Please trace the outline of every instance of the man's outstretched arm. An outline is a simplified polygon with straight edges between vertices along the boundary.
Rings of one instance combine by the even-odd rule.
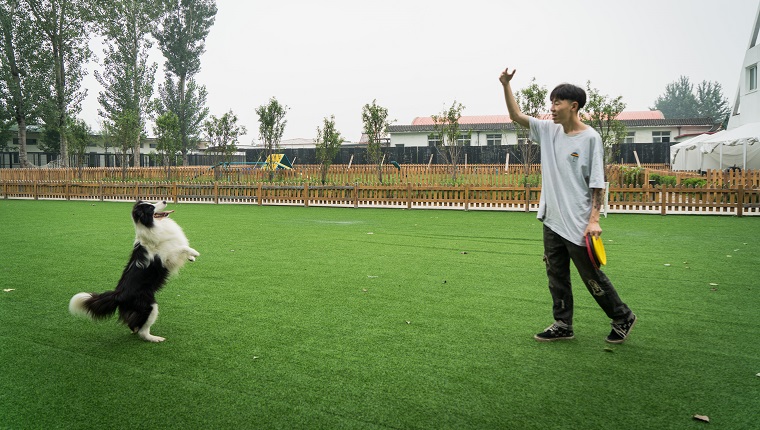
[[[503,86],[504,90],[504,95],[510,118],[515,122],[526,128],[529,128],[529,116],[521,112],[512,91],[510,82],[516,71],[514,69],[510,75],[508,67],[502,73],[499,79]]]

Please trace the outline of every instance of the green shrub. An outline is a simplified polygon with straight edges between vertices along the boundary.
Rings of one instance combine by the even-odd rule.
[[[682,185],[687,186],[691,186],[696,188],[705,186],[707,182],[707,180],[702,178],[687,178],[682,181]]]
[[[623,185],[631,185],[635,186],[643,183],[644,175],[644,170],[639,167],[631,167],[621,166],[621,178]]]

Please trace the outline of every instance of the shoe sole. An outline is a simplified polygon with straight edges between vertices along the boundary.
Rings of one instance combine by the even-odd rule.
[[[549,338],[543,338],[536,335],[535,337],[534,335],[534,339],[540,342],[549,342],[563,340],[570,340],[574,339],[574,336],[563,337]]]
[[[611,340],[608,338],[604,339],[607,343],[616,344],[620,344],[624,342],[629,337],[631,332],[635,326],[638,321],[638,317],[636,315],[635,318],[629,329],[627,334],[625,338],[618,340]]]

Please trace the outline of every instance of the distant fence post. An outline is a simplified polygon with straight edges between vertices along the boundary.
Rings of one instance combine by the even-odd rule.
[[[412,200],[412,184],[408,182],[407,183],[407,209],[411,209],[413,201]]]
[[[308,182],[304,182],[303,197],[304,203],[304,207],[308,207],[309,205],[309,191]]]
[[[736,212],[738,217],[742,217],[743,215],[744,197],[744,188],[743,184],[739,184],[738,186],[737,195],[737,212]]]
[[[470,187],[469,185],[465,185],[465,191],[464,189],[465,194],[464,199],[464,210],[467,211],[469,210],[469,195]]]
[[[359,188],[359,187],[358,183],[355,183],[354,188],[354,208],[358,208]]]
[[[260,181],[258,185],[257,198],[257,202],[259,206],[262,206],[262,191],[263,189],[262,184]]]
[[[217,204],[219,203],[219,194],[218,181],[215,181],[214,184],[214,203]]]

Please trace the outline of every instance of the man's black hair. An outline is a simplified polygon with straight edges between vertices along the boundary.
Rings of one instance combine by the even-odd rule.
[[[554,100],[565,100],[578,103],[578,110],[582,109],[585,105],[586,101],[586,92],[580,87],[567,83],[563,83],[553,89],[550,95],[550,99],[553,103]]]

